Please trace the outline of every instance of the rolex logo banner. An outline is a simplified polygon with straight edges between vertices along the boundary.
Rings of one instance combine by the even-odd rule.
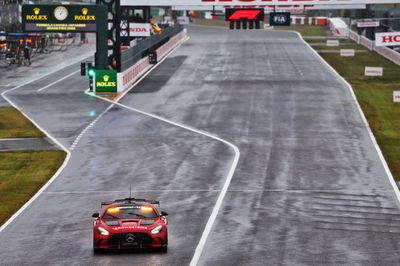
[[[95,70],[95,83],[94,81],[95,87],[95,91],[98,92],[117,92],[117,72],[114,70]]]

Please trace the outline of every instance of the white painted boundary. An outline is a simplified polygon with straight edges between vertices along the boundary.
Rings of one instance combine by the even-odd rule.
[[[26,209],[34,202],[53,181],[57,178],[67,165],[70,159],[71,155],[70,151],[60,142],[49,133],[45,130],[32,119],[22,110],[13,102],[6,96],[6,94],[17,89],[51,74],[60,71],[60,69],[57,69],[33,80],[24,83],[18,86],[5,91],[1,95],[9,104],[15,108],[20,112],[29,120],[40,130],[46,134],[46,136],[59,146],[67,153],[67,155],[62,165],[47,183],[43,185],[37,193],[28,201],[16,212],[0,227],[0,233],[11,223]],[[78,63],[74,62],[65,67]]]
[[[70,151],[60,142],[40,126],[6,96],[6,94],[10,92],[18,89],[28,84],[41,79],[49,75],[57,72],[65,68],[75,64],[85,59],[91,57],[86,55],[75,59],[66,64],[59,67],[49,72],[43,74],[33,79],[23,82],[19,85],[5,91],[0,94],[8,103],[19,111],[29,120],[40,130],[46,134],[48,138],[49,138],[55,143],[63,149],[67,154],[66,158],[61,166],[53,176],[47,183],[43,185],[41,189],[27,202],[15,213],[0,227],[0,233],[10,224],[26,209],[35,201],[52,182],[57,178],[67,165],[70,159],[71,155]]]
[[[370,137],[370,138],[381,161],[390,183],[392,186],[399,203],[400,203],[400,192],[398,187],[391,172],[380,148],[373,133],[363,112],[358,102],[352,87],[342,76],[320,56],[302,37],[300,33],[292,31],[294,32],[292,33],[296,33],[305,44],[320,58],[322,62],[326,64],[330,70],[346,84],[349,90],[360,114]]]
[[[122,107],[127,109],[156,119],[177,127],[199,134],[203,135],[210,138],[223,143],[233,149],[235,155],[232,164],[225,181],[220,193],[215,204],[211,214],[207,222],[204,230],[201,237],[191,261],[189,265],[197,265],[206,243],[206,242],[214,224],[225,197],[230,184],[239,161],[240,155],[240,150],[234,144],[209,133],[201,130],[196,129],[192,127],[169,120],[162,117],[133,108],[119,103],[122,98],[148,75],[184,42],[190,38],[187,38],[172,50],[160,61],[144,75],[133,84],[132,87],[125,91],[115,102],[98,96],[93,96],[103,100],[112,103],[109,108],[113,107],[115,105]]]
[[[66,79],[80,71],[81,70],[76,70],[78,71],[75,71],[64,77],[49,84],[37,90],[37,92],[40,92],[60,82]]]

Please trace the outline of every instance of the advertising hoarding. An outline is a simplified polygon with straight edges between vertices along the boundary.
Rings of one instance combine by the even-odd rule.
[[[400,32],[387,32],[383,33],[376,33],[375,36],[375,45],[378,46],[395,46],[400,45]]]

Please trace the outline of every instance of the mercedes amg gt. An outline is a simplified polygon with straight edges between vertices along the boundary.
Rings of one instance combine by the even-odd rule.
[[[91,216],[95,218],[93,230],[93,247],[94,253],[99,253],[106,250],[115,249],[128,249],[151,248],[158,248],[166,252],[168,246],[167,217],[168,213],[162,211],[160,213],[154,205],[159,205],[159,201],[131,198],[119,199],[110,202],[102,202],[101,205],[103,209],[102,213],[95,213]]]

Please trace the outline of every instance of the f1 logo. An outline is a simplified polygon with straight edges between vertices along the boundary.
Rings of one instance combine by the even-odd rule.
[[[248,20],[252,20],[263,21],[264,19],[264,9],[260,8],[259,9],[251,8],[243,9],[231,8],[227,8],[226,11],[226,21]]]
[[[261,11],[259,10],[238,10],[236,11],[227,19],[232,20],[247,19],[252,20],[256,19],[258,15],[259,15]]]

